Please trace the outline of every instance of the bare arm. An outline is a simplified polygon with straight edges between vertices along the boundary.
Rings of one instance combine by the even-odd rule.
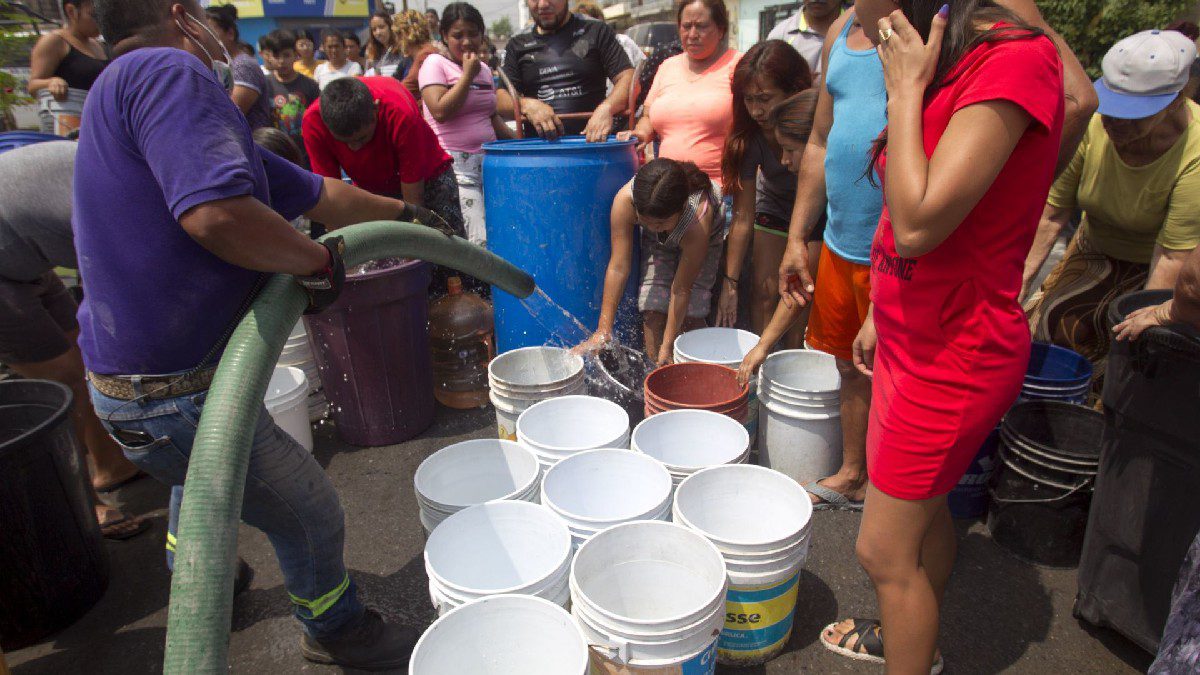
[[[753,237],[753,225],[756,196],[755,180],[742,178],[742,190],[734,198],[734,214],[727,239],[722,278],[720,282],[720,299],[718,305],[717,325],[732,327],[737,320],[738,282],[746,255]]]
[[[1200,246],[1192,251],[1179,273],[1176,283],[1172,311],[1172,319],[1189,325],[1200,331]]]
[[[1174,288],[1186,261],[1194,249],[1180,250],[1168,249],[1156,244],[1153,252],[1148,279],[1145,286],[1146,290],[1161,289],[1169,289]]]
[[[443,84],[431,84],[421,88],[420,96],[431,115],[437,122],[444,122],[455,117],[467,99],[472,83],[480,71],[481,65],[478,54],[472,53],[464,53],[462,66],[463,71],[457,82],[452,87],[448,87]]]
[[[1033,0],[998,0],[999,4],[1004,5],[1032,26],[1042,29],[1054,43],[1063,63],[1065,99],[1065,116],[1058,161],[1056,167],[1056,176],[1068,165],[1087,128],[1090,120],[1098,107],[1098,98],[1091,81],[1080,62],[1068,44],[1045,20]]]
[[[610,212],[610,228],[611,251],[604,281],[601,310],[596,332],[585,344],[586,348],[602,346],[611,340],[615,324],[617,312],[634,263],[633,256],[636,218],[632,204],[632,198],[628,188],[622,188],[617,194]]]
[[[520,104],[523,120],[517,120],[518,124],[528,121],[540,136],[552,139],[562,135],[564,128],[561,120],[549,105],[536,98],[520,97]],[[512,119],[514,114],[513,100],[509,92],[505,89],[497,91],[497,112],[508,119]]]
[[[420,181],[413,183],[402,183],[402,188],[401,192],[404,201],[413,204],[420,206],[425,206],[424,201],[424,181]]]
[[[346,183],[339,179],[325,178],[319,202],[306,215],[312,219],[334,229],[357,223],[375,220],[395,220],[404,206],[403,201],[371,193]]]
[[[1023,289],[1021,295],[1023,300],[1033,289],[1028,286],[1036,277],[1039,271],[1045,262],[1057,238],[1069,221],[1071,213],[1071,209],[1056,207],[1048,203],[1044,208],[1032,246],[1025,263],[1023,275]]]
[[[259,99],[260,93],[248,87],[240,85],[235,85],[231,93],[231,99],[243,114],[247,114]]]
[[[70,45],[60,36],[56,33],[48,33],[39,39],[32,50],[30,62],[30,76],[27,89],[30,95],[35,96],[43,89],[49,89],[56,99],[65,99],[68,87],[66,81],[53,75],[59,65],[70,49]]]
[[[324,247],[296,230],[280,215],[253,197],[247,195],[208,202],[189,209],[179,220],[185,232],[206,249],[228,263],[251,270],[299,275],[309,275],[324,268],[328,259],[328,252]]]
[[[497,112],[492,115],[491,120],[492,127],[497,139],[511,139],[515,137],[514,131],[507,124],[503,117]]]

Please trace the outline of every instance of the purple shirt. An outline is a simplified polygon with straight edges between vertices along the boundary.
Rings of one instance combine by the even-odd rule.
[[[290,220],[311,209],[319,199],[323,179],[254,146],[249,125],[207,66],[185,50],[146,47],[115,59],[95,83],[85,104],[82,121],[88,131],[81,136],[76,159],[73,226],[81,273],[88,287],[79,314],[81,351],[88,370],[102,374],[160,374],[184,371],[197,365],[225,333],[252,290],[259,273],[226,263],[192,240],[177,220],[195,205],[250,194]]]

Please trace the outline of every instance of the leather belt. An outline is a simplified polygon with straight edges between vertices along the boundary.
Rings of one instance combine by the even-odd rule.
[[[88,378],[97,391],[111,398],[128,401],[140,398],[155,399],[163,399],[179,397],[204,391],[210,387],[216,368],[210,367],[192,373],[169,375],[125,375],[117,376],[88,373]]]

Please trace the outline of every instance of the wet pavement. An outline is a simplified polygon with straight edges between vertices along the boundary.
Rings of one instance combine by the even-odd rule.
[[[1115,633],[1082,625],[1070,615],[1076,589],[1074,571],[1040,569],[1009,557],[991,541],[982,523],[960,523],[959,559],[949,588],[941,642],[950,675],[982,673],[1144,673],[1151,657]],[[434,619],[421,557],[424,540],[412,487],[412,475],[422,459],[449,443],[494,434],[494,416],[490,409],[463,413],[439,407],[436,425],[418,439],[398,446],[360,449],[340,443],[329,426],[318,429],[316,455],[341,493],[347,522],[346,561],[366,600],[389,617],[423,627]],[[44,643],[5,656],[14,675],[77,673],[134,675],[161,671],[169,580],[162,558],[166,517],[167,489],[146,479],[119,492],[121,506],[154,517],[153,530],[129,542],[107,544],[112,564],[110,587],[101,602],[79,622]],[[817,513],[814,525],[814,544],[800,588],[795,630],[784,654],[765,666],[722,673],[880,673],[882,668],[853,662],[824,651],[817,638],[822,626],[848,616],[868,617],[877,615],[871,585],[852,555],[859,516],[849,513]],[[261,532],[242,526],[238,551],[257,571],[251,588],[235,600],[230,650],[230,670],[235,673],[320,673],[340,670],[306,663],[297,652],[298,632],[270,546]]]

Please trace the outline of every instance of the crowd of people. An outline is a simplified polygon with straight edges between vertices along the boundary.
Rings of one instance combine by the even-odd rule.
[[[674,338],[695,326],[748,324],[761,338],[738,372],[747,381],[774,348],[807,346],[834,355],[841,375],[842,466],[837,473],[805,486],[817,507],[863,510],[856,552],[877,590],[881,618],[832,623],[819,638],[829,650],[883,663],[894,673],[940,672],[937,621],[956,546],[946,497],[1019,391],[1033,338],[1070,347],[1102,367],[1110,338],[1134,339],[1148,326],[1200,320],[1200,109],[1194,101],[1195,26],[1139,32],[1112,46],[1095,83],[1031,1],[810,0],[744,54],[730,47],[730,15],[723,0],[681,0],[674,11],[679,37],[648,56],[601,20],[594,4],[527,0],[533,25],[510,40],[498,64],[478,8],[458,1],[437,12],[374,13],[366,41],[332,29],[318,36],[275,29],[257,43],[261,65],[239,35],[236,9],[188,0],[62,0],[67,23],[35,46],[29,92],[63,100],[82,91],[77,142],[48,143],[3,154],[3,173],[21,178],[0,188],[0,237],[14,241],[0,261],[0,293],[7,305],[0,359],[23,375],[64,381],[76,391],[74,422],[90,456],[93,488],[102,493],[146,473],[173,487],[167,544],[169,566],[190,448],[226,330],[267,273],[294,274],[317,312],[336,299],[345,274],[336,237],[319,244],[310,236],[363,220],[410,220],[487,244],[482,175],[483,144],[523,132],[549,139],[581,133],[588,142],[632,141],[644,162],[612,202],[610,251],[598,328],[581,350],[610,343],[625,284],[636,274],[646,353],[655,363],[670,363]],[[303,634],[302,653],[311,660],[369,669],[399,667],[417,636],[365,606],[342,562],[343,516],[337,494],[318,463],[262,412],[255,432],[243,518],[272,539]],[[1106,308],[1123,292],[1176,288],[1176,298],[1109,327]],[[107,506],[96,495],[96,515],[107,537],[124,538],[143,532],[147,522]],[[88,288],[79,311],[51,270],[77,263]],[[1067,239],[1066,253],[1043,281],[1043,267],[1056,241]],[[241,563],[237,588],[248,585],[250,569]],[[17,265],[8,250],[34,252]],[[44,185],[66,190],[52,200]]]

